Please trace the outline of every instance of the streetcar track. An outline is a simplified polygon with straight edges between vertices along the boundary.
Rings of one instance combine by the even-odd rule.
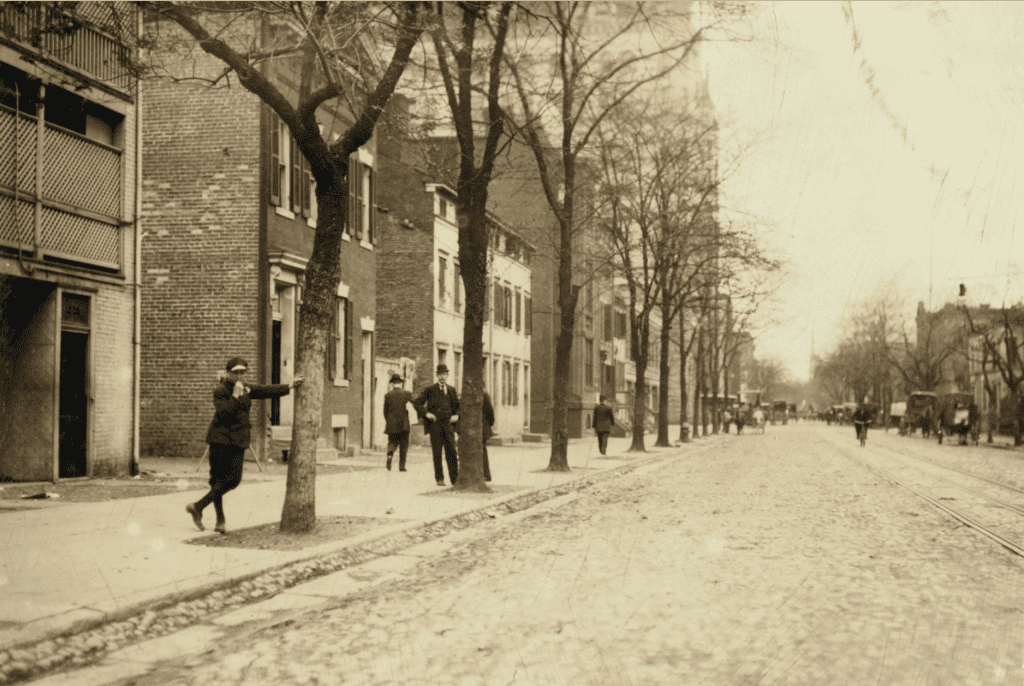
[[[1008,539],[969,515],[910,485],[888,470],[879,467],[856,455],[856,449],[841,445],[836,445],[844,455],[923,500],[966,526],[971,528],[1016,555],[1024,558],[1024,546]],[[1024,510],[1008,505],[988,496],[981,495],[980,497],[990,500],[1009,510],[1024,514]],[[922,476],[952,483],[946,479],[921,472]],[[969,488],[956,484],[951,484],[956,488],[969,492],[973,492]],[[902,454],[886,448],[878,449],[903,457]],[[1014,490],[1021,490],[998,482],[993,483]],[[938,467],[943,467],[918,458],[918,461]],[[961,472],[968,476],[975,476],[965,472]],[[958,472],[961,470],[949,469]]]

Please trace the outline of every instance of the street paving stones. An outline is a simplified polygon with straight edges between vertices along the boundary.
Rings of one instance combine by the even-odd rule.
[[[483,521],[451,536],[452,545],[426,543],[421,555],[403,550],[401,559],[338,572],[351,583],[316,582],[326,605],[293,607],[290,614],[221,626],[221,633],[208,635],[205,653],[150,666],[149,674],[132,678],[134,684],[398,684],[402,685],[769,684],[1021,684],[1024,677],[1024,564],[1015,556],[848,457],[852,428],[799,425],[769,428],[768,434],[719,437],[706,449],[689,449],[618,478],[591,485],[558,504]],[[956,450],[877,432],[867,446],[922,451]]]

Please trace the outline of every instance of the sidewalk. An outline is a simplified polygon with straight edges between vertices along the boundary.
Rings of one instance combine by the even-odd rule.
[[[411,450],[407,473],[399,472],[397,455],[391,472],[385,469],[383,452],[338,460],[353,471],[318,475],[316,487],[317,518],[340,516],[375,518],[370,531],[296,551],[259,550],[194,545],[194,539],[214,536],[212,506],[205,514],[208,531],[198,532],[183,506],[198,499],[206,489],[95,503],[63,503],[58,507],[0,509],[0,652],[134,616],[152,607],[232,586],[235,581],[294,562],[323,556],[342,549],[481,509],[489,510],[502,503],[555,486],[574,483],[624,467],[666,457],[688,447],[653,449],[654,436],[648,436],[646,454],[628,454],[629,438],[611,439],[607,458],[599,455],[594,437],[569,441],[569,473],[546,473],[551,443],[531,443],[489,448],[493,493],[481,494],[458,493],[435,484],[429,448]],[[283,477],[268,479],[249,461],[241,486],[224,498],[229,532],[279,521],[285,493]],[[159,458],[144,462],[143,469],[160,469]]]

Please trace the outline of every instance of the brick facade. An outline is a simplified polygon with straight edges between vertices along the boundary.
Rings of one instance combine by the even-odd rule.
[[[178,84],[147,83],[144,94],[143,209],[146,230],[143,237],[141,418],[143,454],[198,457],[204,450],[206,433],[212,414],[211,392],[227,358],[238,354],[250,362],[252,379],[260,379],[259,302],[260,255],[259,180],[260,107],[257,98],[241,89],[217,90]]]

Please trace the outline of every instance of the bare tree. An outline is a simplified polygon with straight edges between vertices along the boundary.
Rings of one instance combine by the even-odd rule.
[[[692,5],[681,6],[664,3],[616,3],[548,2],[527,5],[533,19],[520,24],[507,60],[518,106],[508,112],[518,134],[533,150],[547,201],[557,220],[557,236],[553,237],[558,273],[559,321],[552,386],[552,444],[549,471],[568,471],[568,393],[580,278],[573,261],[577,253],[589,257],[580,237],[588,230],[588,214],[581,206],[578,172],[598,126],[613,111],[649,85],[677,72],[687,63],[707,31],[709,26],[693,27]],[[558,168],[552,165],[544,131],[552,131]],[[725,20],[719,13],[708,24],[717,25]]]
[[[502,67],[513,3],[464,2],[457,4],[438,2],[433,4],[434,16],[431,32],[439,70],[461,153],[457,186],[457,200],[461,275],[466,288],[466,310],[463,339],[464,366],[463,395],[460,412],[461,451],[459,477],[455,484],[457,490],[488,491],[483,475],[482,448],[483,338],[489,237],[486,215],[488,191],[503,131],[499,102]],[[487,105],[483,149],[478,153],[473,104],[473,93],[484,93]]]
[[[1024,444],[1024,306],[1019,305],[1014,307],[990,311],[987,316],[972,315],[968,308],[963,309],[971,338],[975,340],[984,352],[985,358],[998,372],[1009,390],[1014,402],[1015,439],[1014,444],[1018,446]]]
[[[324,359],[334,299],[341,277],[339,255],[348,208],[349,157],[370,139],[381,114],[402,75],[422,31],[419,3],[388,4],[275,2],[205,3],[141,2],[151,21],[146,39],[152,62],[144,67],[156,76],[208,81],[211,85],[237,83],[268,105],[287,126],[315,178],[318,215],[312,253],[305,272],[306,283],[297,333],[296,372],[306,380],[297,392],[285,499],[280,526],[282,532],[305,532],[315,527],[315,456],[322,415]],[[169,69],[182,67],[188,61],[163,59],[172,49],[182,53],[198,48],[222,64],[217,74],[173,73]],[[317,120],[318,113],[336,122],[335,109],[347,106],[353,121],[336,139],[326,140]],[[271,75],[274,66],[284,63],[299,75],[294,88],[287,88]],[[391,47],[384,56],[372,52],[376,46]],[[371,32],[374,40],[364,40]]]

